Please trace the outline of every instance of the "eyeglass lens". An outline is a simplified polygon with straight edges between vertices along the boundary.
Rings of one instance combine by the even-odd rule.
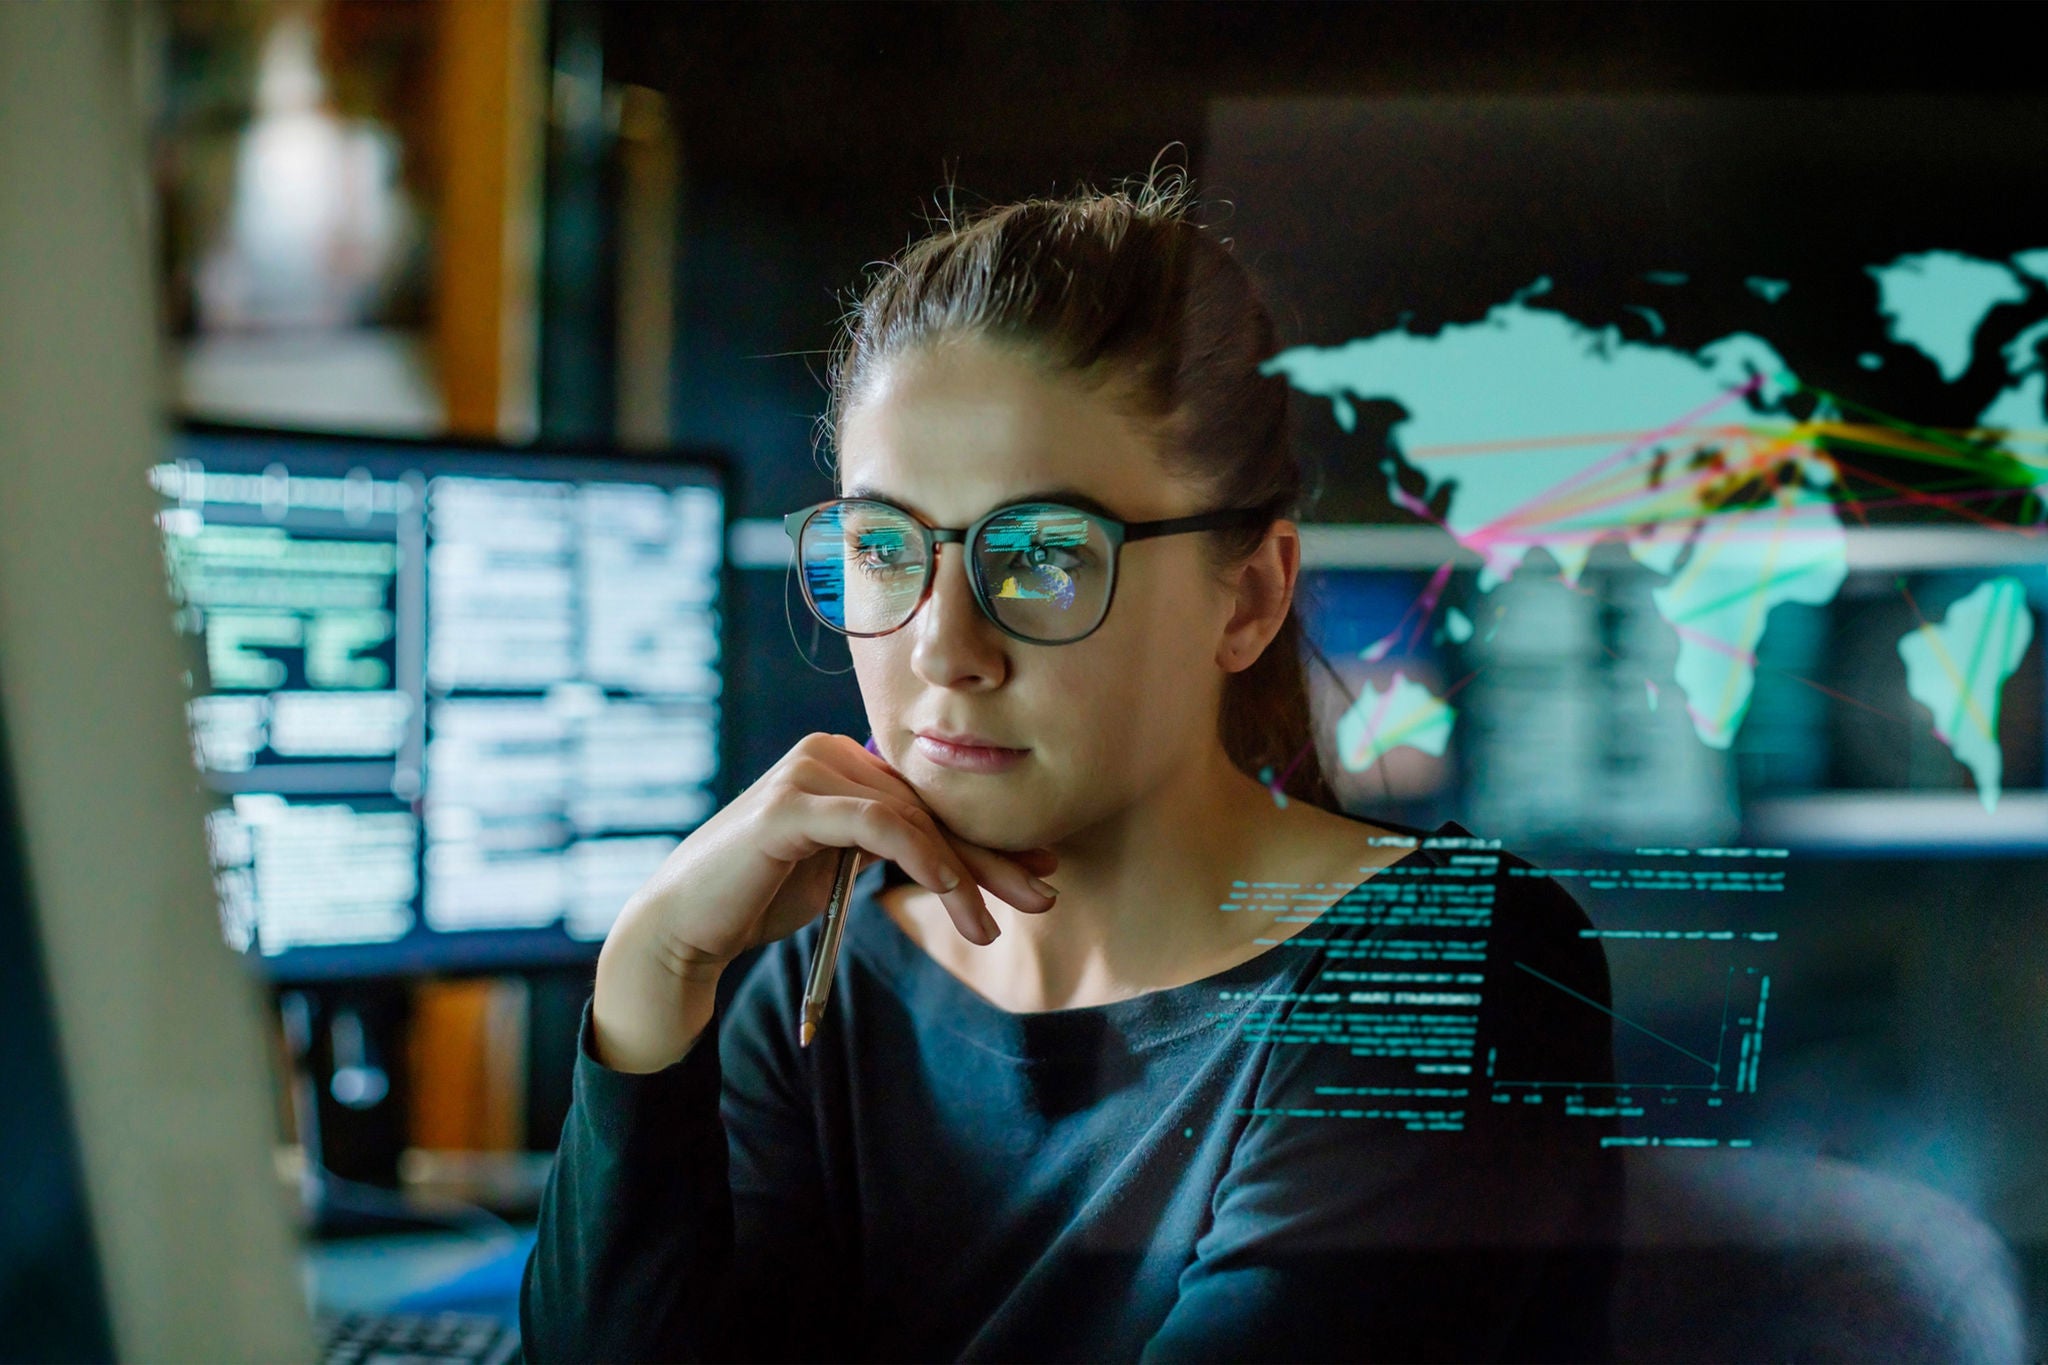
[[[1108,607],[1114,550],[1102,525],[1070,508],[1047,504],[1026,504],[1006,509],[983,524],[968,550],[969,566],[989,610],[1000,624],[1021,637],[1050,644],[1077,639],[1095,629]],[[826,624],[857,635],[882,634],[906,624],[924,597],[932,547],[923,527],[901,510],[878,503],[850,500],[824,507],[806,523],[799,542],[800,567],[808,601]]]

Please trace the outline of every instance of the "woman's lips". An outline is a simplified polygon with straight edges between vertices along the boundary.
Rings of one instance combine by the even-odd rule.
[[[968,772],[983,773],[999,773],[1014,767],[1028,755],[1029,750],[942,739],[929,733],[917,733],[914,744],[921,755],[937,766]]]

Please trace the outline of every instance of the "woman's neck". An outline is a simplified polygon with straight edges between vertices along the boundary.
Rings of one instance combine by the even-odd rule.
[[[927,951],[993,1001],[1019,1012],[1101,1003],[1197,980],[1261,952],[1273,941],[1299,931],[1302,924],[1275,924],[1271,913],[1225,913],[1233,880],[1359,879],[1362,862],[1390,862],[1400,851],[1376,854],[1368,842],[1375,829],[1298,802],[1283,810],[1263,786],[1237,769],[1219,746],[1164,782],[1147,798],[1055,845],[1061,864],[1052,879],[1061,891],[1056,906],[1043,914],[1025,914],[990,896],[989,901],[1003,935],[987,948],[968,946],[954,934],[919,935]]]

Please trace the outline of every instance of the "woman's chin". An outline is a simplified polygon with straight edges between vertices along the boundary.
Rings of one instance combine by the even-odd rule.
[[[916,784],[920,796],[950,832],[969,842],[1000,851],[1014,851],[1042,846],[1057,836],[1057,823],[1042,801],[1028,800],[1022,792],[960,790],[965,784],[942,779]]]

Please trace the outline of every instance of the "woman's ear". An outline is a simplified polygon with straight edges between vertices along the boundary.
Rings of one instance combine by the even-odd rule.
[[[1300,563],[1300,538],[1298,528],[1292,520],[1278,519],[1270,526],[1257,550],[1235,570],[1231,583],[1234,596],[1233,609],[1217,649],[1216,663],[1227,672],[1239,672],[1254,663],[1281,628],[1291,606]]]

